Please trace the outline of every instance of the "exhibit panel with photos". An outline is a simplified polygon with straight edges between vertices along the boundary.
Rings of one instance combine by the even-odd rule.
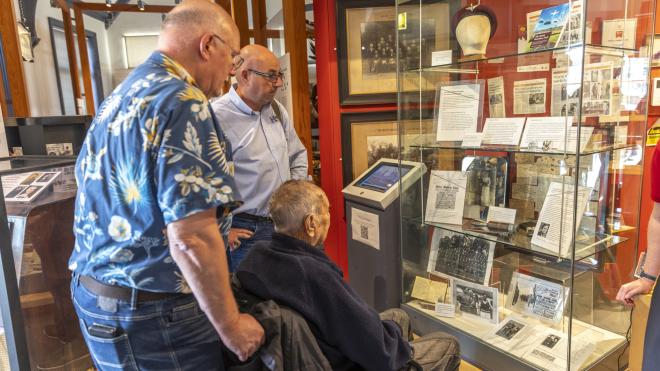
[[[614,369],[625,364],[630,310],[614,300],[619,287],[634,273],[637,253],[643,148],[645,144],[650,58],[655,13],[653,1],[525,1],[512,6],[510,1],[397,1],[397,39],[410,42],[405,23],[413,12],[419,25],[435,15],[429,9],[439,3],[448,5],[449,40],[436,42],[449,48],[422,47],[419,58],[398,64],[399,142],[401,160],[422,162],[428,170],[411,194],[401,196],[403,278],[402,307],[412,315],[414,329],[420,333],[442,330],[454,334],[464,344],[465,357],[486,368],[493,362],[518,369],[579,370],[606,365]],[[406,57],[406,45],[399,43],[398,58]]]

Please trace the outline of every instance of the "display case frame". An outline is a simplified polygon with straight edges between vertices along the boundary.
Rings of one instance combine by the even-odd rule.
[[[4,329],[10,370],[32,370],[31,356],[28,344],[29,340],[26,331],[26,322],[23,309],[15,264],[15,258],[12,246],[12,232],[9,227],[9,206],[4,197],[0,200],[0,266],[1,270],[0,279],[0,309]],[[76,158],[72,156],[55,157],[51,156],[18,156],[0,158],[0,164],[3,168],[0,172],[0,180],[4,177],[17,174],[41,171],[57,168],[72,168],[75,164]],[[42,194],[33,201],[19,204],[12,202],[11,208],[27,217],[32,209],[44,205],[58,201],[51,196]],[[72,200],[75,196],[75,192],[67,192],[60,195],[66,199]],[[2,186],[0,181],[0,191]]]
[[[446,50],[434,50],[433,66],[420,64],[413,68],[399,64],[398,104],[401,160],[424,162],[429,171],[418,187],[419,198],[401,197],[401,236],[403,276],[402,306],[411,316],[415,330],[422,334],[443,330],[459,338],[463,357],[484,368],[544,369],[537,359],[553,353],[556,369],[569,369],[572,361],[581,368],[620,367],[627,346],[626,330],[630,312],[613,299],[620,285],[630,279],[636,262],[641,188],[642,151],[645,142],[651,50],[655,11],[655,1],[617,1],[613,2],[536,0],[512,7],[510,2],[445,0],[452,12],[446,21],[455,27]],[[496,245],[491,273],[482,288],[462,284],[456,269],[433,268],[435,232],[448,236],[464,236]],[[466,175],[465,158],[485,157],[506,163],[505,176],[498,176],[506,189],[504,205],[495,203],[492,179],[480,175],[474,180]],[[433,281],[447,278],[454,292],[436,303],[413,295],[418,278]],[[434,109],[433,131],[424,130],[420,122],[421,141],[406,140],[409,124],[420,109]],[[398,19],[414,5],[419,19],[424,19],[427,7],[439,1],[397,0]],[[486,22],[497,30],[489,36],[470,34],[458,26],[467,19],[473,28]],[[567,294],[555,313],[537,303],[560,291]],[[483,82],[488,86],[477,104],[470,104],[471,93],[460,87]],[[516,332],[529,330],[529,346],[516,341]],[[487,42],[485,53],[471,52],[469,42],[482,43]],[[495,325],[478,319],[494,312],[499,314]],[[444,249],[463,244],[461,238],[444,242]],[[519,318],[529,327],[506,327]],[[555,25],[544,40],[544,22]],[[487,299],[493,288],[499,292],[498,300]],[[404,88],[406,84],[420,87],[414,91]],[[602,22],[609,22],[605,36]],[[595,341],[584,341],[593,334]]]

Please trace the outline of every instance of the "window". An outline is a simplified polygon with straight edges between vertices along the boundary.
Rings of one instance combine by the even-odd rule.
[[[158,35],[125,35],[124,40],[126,60],[126,64],[127,68],[135,68],[147,59],[153,51],[157,49]]]
[[[63,115],[75,115],[76,111],[75,98],[73,94],[70,69],[63,23],[53,18],[49,18],[49,23],[55,68],[56,68],[61,110]],[[96,109],[104,98],[102,80],[96,34],[92,31],[86,30],[88,56],[92,81],[92,91]],[[82,71],[77,41],[77,36],[74,32],[74,43],[79,67],[78,74],[78,78],[81,84],[81,89],[83,89],[82,82]]]

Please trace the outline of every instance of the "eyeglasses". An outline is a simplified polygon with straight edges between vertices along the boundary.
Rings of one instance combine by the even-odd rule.
[[[272,83],[277,83],[277,81],[281,79],[283,82],[284,78],[284,74],[282,72],[272,73],[267,73],[248,68],[247,70],[253,73],[266,79],[267,80]]]
[[[231,54],[232,58],[234,58],[233,62],[234,68],[238,68],[243,61],[243,57],[240,57],[240,52],[236,50],[235,50],[222,38],[216,34],[212,34],[212,37],[216,38],[222,42],[224,44],[231,50]],[[236,67],[235,63],[237,59],[240,59],[240,63]]]

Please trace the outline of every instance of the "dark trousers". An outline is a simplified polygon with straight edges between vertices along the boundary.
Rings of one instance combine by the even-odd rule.
[[[261,241],[271,241],[274,228],[272,222],[258,221],[240,217],[240,215],[234,215],[232,221],[232,228],[245,229],[254,233],[252,237],[248,239],[241,239],[239,247],[234,250],[230,250],[228,263],[230,272],[234,272],[247,253],[256,242]]]
[[[652,297],[645,336],[644,347],[643,364],[642,371],[655,371],[660,370],[660,291],[660,287],[656,287],[653,292]]]

